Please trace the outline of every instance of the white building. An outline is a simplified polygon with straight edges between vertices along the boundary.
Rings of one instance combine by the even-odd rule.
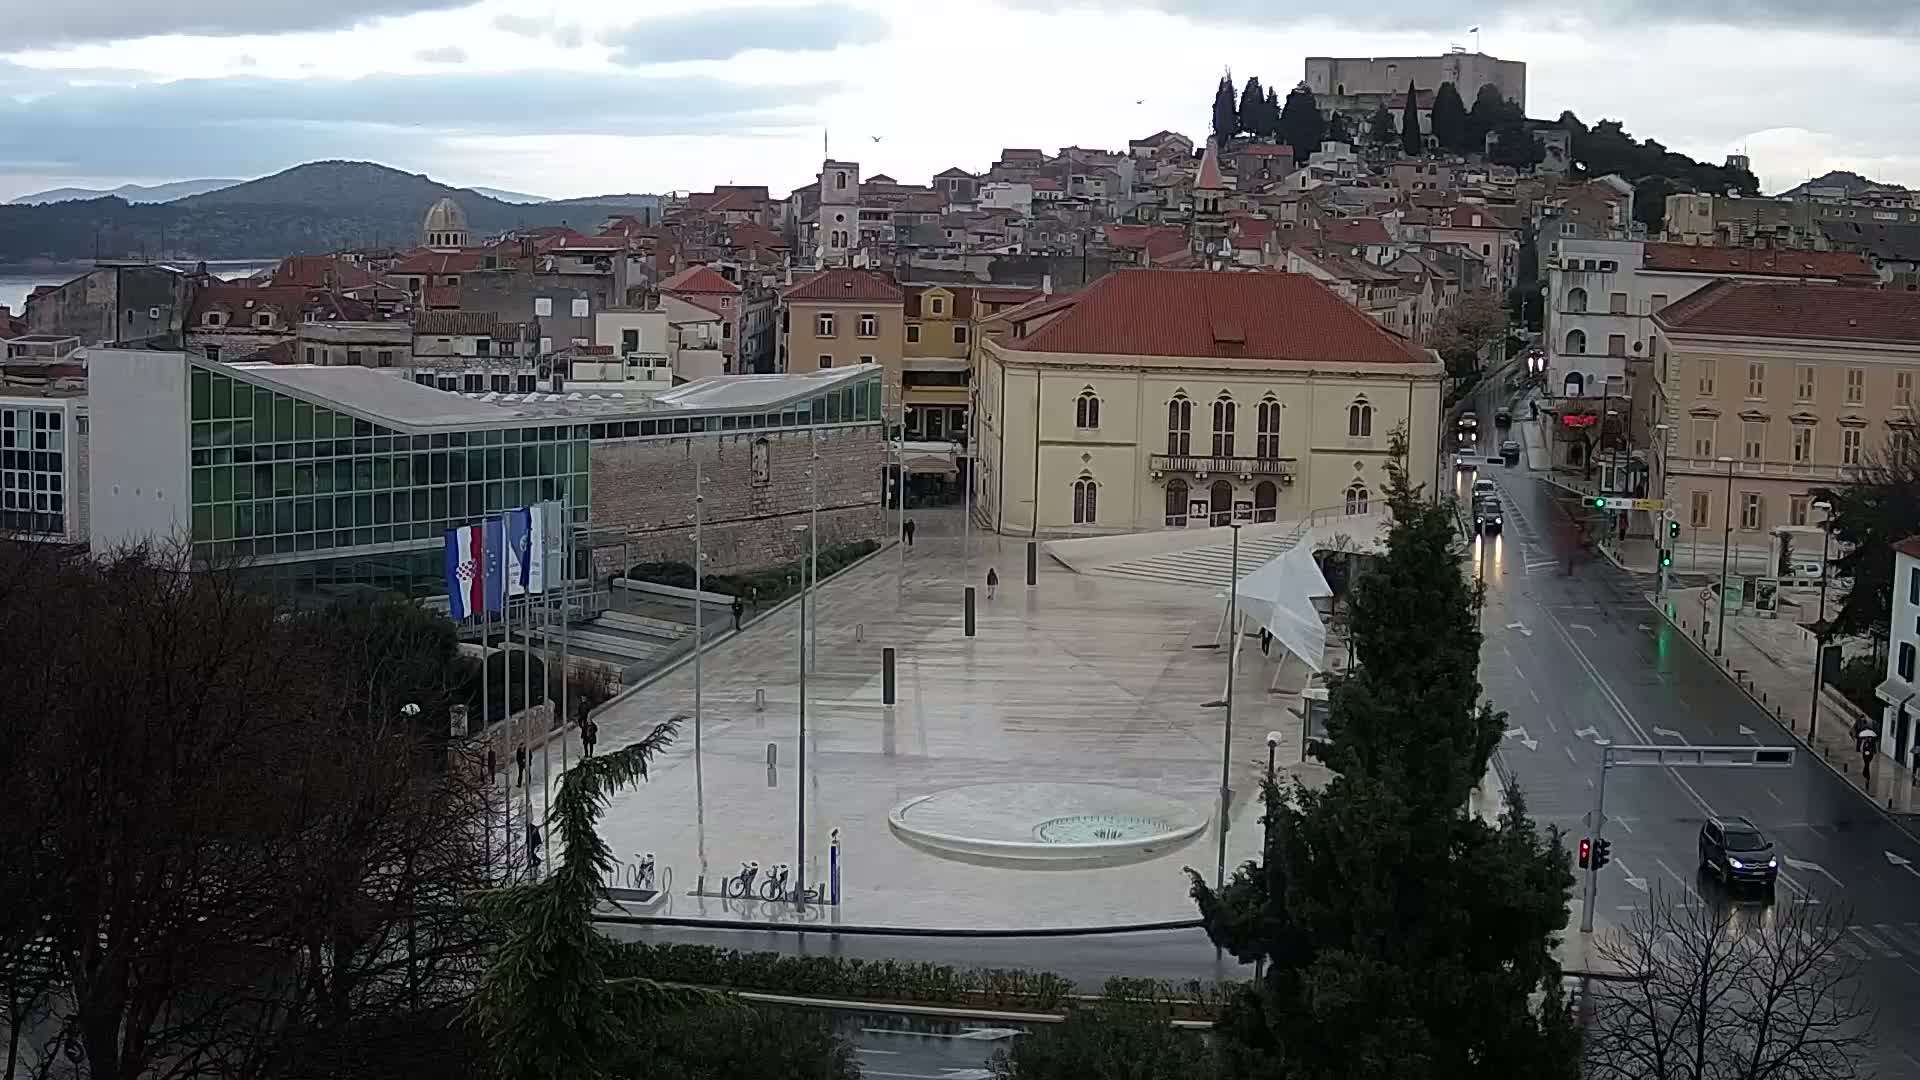
[[[1893,596],[1885,677],[1876,688],[1875,694],[1885,705],[1880,729],[1884,748],[1902,762],[1909,762],[1916,734],[1911,716],[1920,712],[1920,700],[1915,700],[1916,691],[1920,691],[1920,679],[1916,679],[1916,662],[1920,655],[1920,536],[1907,538],[1894,546]]]

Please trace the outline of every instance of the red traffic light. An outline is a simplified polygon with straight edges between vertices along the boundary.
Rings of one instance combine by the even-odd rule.
[[[1582,838],[1579,843],[1578,852],[1578,866],[1583,869],[1588,868],[1590,859],[1591,847],[1591,841],[1587,838]]]

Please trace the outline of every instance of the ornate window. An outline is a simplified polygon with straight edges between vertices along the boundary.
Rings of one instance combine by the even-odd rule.
[[[1086,387],[1078,396],[1075,405],[1075,427],[1080,430],[1092,430],[1100,428],[1100,399],[1090,387]]]
[[[1365,514],[1369,512],[1369,504],[1370,494],[1365,485],[1356,479],[1347,489],[1345,495],[1345,509],[1347,514],[1352,515]]]
[[[1259,522],[1274,522],[1277,518],[1277,486],[1271,481],[1263,480],[1254,489],[1254,521]]]
[[[1349,437],[1371,437],[1372,431],[1373,407],[1363,398],[1358,398],[1349,406]]]
[[[1184,480],[1176,478],[1167,482],[1165,497],[1165,524],[1170,527],[1184,527],[1187,523],[1189,503],[1189,487]]]
[[[1073,520],[1075,524],[1092,524],[1097,522],[1097,482],[1089,475],[1083,475],[1073,484]]]
[[[1213,404],[1212,445],[1212,453],[1214,457],[1232,457],[1234,453],[1234,433],[1237,408],[1231,397],[1223,393]]]
[[[1257,405],[1257,416],[1256,457],[1265,460],[1280,458],[1280,430],[1281,404],[1270,395]]]
[[[1167,453],[1171,456],[1181,456],[1190,454],[1191,448],[1192,402],[1183,394],[1177,394],[1168,403],[1168,428]]]

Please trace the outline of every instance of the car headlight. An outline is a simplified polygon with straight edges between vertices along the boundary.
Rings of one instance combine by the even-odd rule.
[[[1742,861],[1729,855],[1728,860],[1729,866],[1734,869],[1744,869],[1745,867]]]
[[[1776,857],[1770,857],[1767,864],[1768,868],[1777,868],[1778,864],[1778,861]]]

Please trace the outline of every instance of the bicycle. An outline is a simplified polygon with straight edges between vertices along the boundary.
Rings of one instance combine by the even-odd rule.
[[[723,879],[722,886],[722,896],[731,899],[750,899],[754,894],[754,880],[760,869],[758,862],[747,861],[742,863],[741,872],[735,877]]]
[[[762,883],[759,894],[762,900],[772,902],[791,900],[797,903],[823,903],[823,891],[819,888],[808,888],[803,885],[795,885],[790,888],[791,870],[788,864],[781,863],[772,868]]]
[[[628,867],[630,887],[637,891],[649,891],[670,892],[672,879],[671,867],[657,866],[654,853],[648,852],[636,857],[638,861]]]

